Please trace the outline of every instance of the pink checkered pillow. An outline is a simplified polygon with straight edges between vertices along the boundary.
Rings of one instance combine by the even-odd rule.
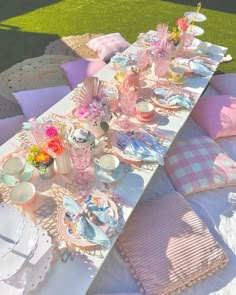
[[[46,111],[64,97],[68,94],[71,90],[69,86],[55,86],[57,87],[52,87],[40,89],[33,90],[21,91],[13,93],[13,94],[20,105],[22,109],[25,119],[25,120],[29,120],[31,118],[35,118],[39,116]]]
[[[231,95],[236,97],[236,74],[234,73],[230,73],[228,74],[216,75],[210,80],[210,84],[219,92],[222,94],[224,94]]]
[[[0,119],[0,145],[1,145],[11,138],[13,136],[19,131],[21,130],[24,119],[23,115],[21,115],[17,116],[3,119]]]
[[[66,74],[72,88],[75,88],[78,84],[82,82],[87,78],[92,76],[95,74],[107,64],[103,61],[99,59],[79,59],[81,60],[72,61],[61,65],[61,67],[64,71]]]
[[[146,201],[138,205],[124,228],[124,234],[120,235],[118,242],[122,255],[124,255],[134,277],[138,280],[138,285],[142,294],[151,295],[177,294],[177,292],[205,277],[210,275],[218,269],[226,265],[228,259],[223,250],[210,233],[207,227],[191,208],[185,199],[178,192],[173,192],[158,198]]]
[[[200,136],[186,139],[177,139],[171,147],[167,154],[165,161],[165,165],[169,175],[177,191],[179,191],[182,195],[187,196],[194,193],[219,187],[231,185],[236,185],[236,162],[231,159],[212,139],[206,136]]]
[[[105,61],[107,61],[118,52],[122,52],[131,45],[129,43],[117,32],[118,33],[113,33],[95,38],[90,40],[86,45],[98,54],[99,58],[100,58]]]
[[[198,124],[200,126],[207,131],[207,132],[212,139],[215,139],[220,137],[224,137],[236,135],[236,98],[232,96],[224,95],[219,95],[217,96],[202,96],[197,103],[193,110],[191,115]]]

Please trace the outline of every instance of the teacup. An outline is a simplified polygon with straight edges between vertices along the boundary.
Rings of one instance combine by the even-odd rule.
[[[120,66],[116,68],[116,72],[114,76],[115,80],[120,83],[122,83],[124,80],[127,74],[127,70],[126,66],[120,65],[122,66]]]
[[[183,78],[185,70],[183,68],[179,67],[172,67],[169,72],[172,80],[174,81],[178,81]]]
[[[22,158],[18,157],[11,157],[7,159],[3,162],[1,169],[1,172],[14,177],[17,178],[19,178],[24,171],[25,167],[25,162]]]
[[[106,174],[111,175],[119,166],[120,162],[118,158],[114,155],[110,154],[108,154],[101,156],[99,159],[97,158],[94,159],[95,164],[99,166]]]
[[[35,186],[32,183],[28,182],[22,182],[13,187],[10,193],[10,197],[11,201],[17,205],[21,205],[21,206],[30,204],[34,201],[36,192]]]
[[[139,116],[145,119],[150,118],[154,113],[155,112],[153,104],[152,104],[149,102],[145,101],[141,101],[136,104],[136,111]]]

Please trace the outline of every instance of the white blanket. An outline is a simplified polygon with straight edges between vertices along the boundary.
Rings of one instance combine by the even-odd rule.
[[[229,192],[236,192],[236,186],[227,187],[211,190],[195,194],[187,198],[187,200],[193,209],[209,228],[210,231],[226,252],[229,258],[229,262],[225,268],[216,272],[216,273],[197,283],[181,292],[181,295],[206,295],[210,294],[225,295],[232,295],[236,294],[236,214],[234,215],[230,209],[231,205],[227,199]],[[138,288],[134,279],[130,273],[127,266],[119,252],[118,248],[114,247],[108,258],[105,262],[87,294],[105,293],[138,292]],[[143,196],[142,199],[156,198],[163,194],[175,190],[166,172],[164,167],[159,167]],[[181,131],[178,136],[185,137],[206,134],[190,117]],[[236,137],[230,137],[232,138],[217,140],[220,145],[232,158],[236,160],[236,149],[232,148],[236,142]]]

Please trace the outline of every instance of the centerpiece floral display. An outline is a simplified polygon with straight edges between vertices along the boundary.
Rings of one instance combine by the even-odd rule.
[[[183,32],[187,31],[188,27],[189,27],[188,18],[186,17],[181,17],[183,18],[179,18],[176,22],[176,26],[174,27],[173,28],[171,34],[170,34],[168,39],[173,41],[174,45],[178,45],[181,40],[181,36]]]
[[[45,176],[47,175],[45,178],[50,178],[48,177],[49,175],[48,174],[50,174],[50,176],[51,178],[54,174],[54,169],[53,165],[54,163],[54,159],[48,154],[41,149],[40,148],[39,146],[33,145],[30,149],[27,156],[27,162],[28,162],[33,166],[38,169],[40,175]],[[51,167],[51,171],[48,173],[48,169],[50,167]]]
[[[107,132],[109,128],[108,124],[111,118],[112,114],[107,99],[102,95],[103,91],[104,83],[95,77],[91,77],[84,81],[79,90],[79,98],[77,107],[74,111],[74,115],[80,118],[86,124],[86,128],[90,130],[95,136],[99,137],[102,133]]]

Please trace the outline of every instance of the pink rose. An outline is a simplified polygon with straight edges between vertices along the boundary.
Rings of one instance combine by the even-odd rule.
[[[187,18],[183,17],[185,18],[179,18],[176,23],[176,24],[179,28],[180,30],[185,31],[186,31],[188,27]]]
[[[88,116],[88,109],[84,107],[78,107],[75,112],[75,115],[80,117],[84,118]]]
[[[48,152],[54,156],[58,156],[63,153],[64,149],[64,145],[62,141],[58,138],[52,138],[48,139],[47,145],[48,149]]]
[[[58,135],[58,131],[56,127],[52,126],[48,126],[50,127],[47,127],[45,133],[47,137],[51,138],[52,137],[56,137]]]

